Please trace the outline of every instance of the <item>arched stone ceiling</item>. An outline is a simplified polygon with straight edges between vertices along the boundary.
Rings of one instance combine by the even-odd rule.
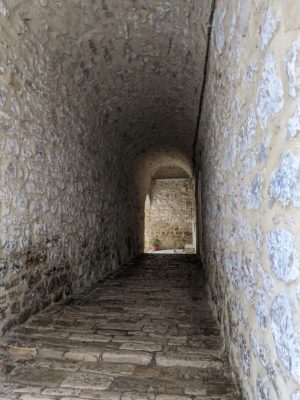
[[[193,140],[196,126],[200,91],[206,44],[206,32],[211,0],[49,0],[4,0],[9,14],[10,24],[14,26],[15,42],[19,52],[26,52],[26,48],[32,45],[37,56],[31,62],[37,64],[36,68],[43,71],[45,81],[63,91],[67,101],[68,97],[87,113],[86,120],[97,131],[99,136],[108,135],[113,143],[119,145],[121,156],[129,160],[136,158],[150,147],[175,146],[187,157],[191,157]],[[39,65],[42,58],[44,65]]]
[[[182,168],[171,166],[165,166],[167,167],[163,167],[158,170],[153,177],[153,180],[160,179],[187,179],[190,177],[189,176]]]
[[[181,172],[192,178],[193,170],[192,160],[177,148],[169,146],[158,149],[154,146],[141,154],[135,159],[132,165],[133,172],[135,171],[134,175],[136,186],[139,190],[139,195],[142,205],[145,200],[145,196],[150,193],[151,181],[161,170],[168,169],[173,169],[183,171]]]

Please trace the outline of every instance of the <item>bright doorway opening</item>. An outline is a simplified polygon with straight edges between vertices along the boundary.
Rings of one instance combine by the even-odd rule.
[[[144,249],[145,253],[153,253],[157,254],[166,253],[195,253],[196,231],[195,226],[196,222],[195,213],[195,189],[194,180],[187,175],[186,172],[178,168],[163,168],[152,178],[150,192],[146,197],[145,204],[145,224]]]

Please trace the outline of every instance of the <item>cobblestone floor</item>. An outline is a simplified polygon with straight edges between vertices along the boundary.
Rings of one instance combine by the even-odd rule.
[[[184,255],[148,255],[133,263],[129,264],[110,280],[100,284],[66,304],[58,305],[33,317],[25,324],[16,328],[3,338],[1,344],[1,370],[0,399],[14,399],[31,400],[35,399],[54,400],[96,399],[111,400],[241,400],[229,366],[222,356],[222,341],[218,327],[211,314],[205,293],[203,276],[194,256]]]

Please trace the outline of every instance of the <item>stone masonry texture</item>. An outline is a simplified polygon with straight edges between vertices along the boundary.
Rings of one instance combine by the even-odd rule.
[[[65,305],[57,306],[30,319],[24,326],[13,329],[1,342],[0,396],[8,400],[73,400],[86,399],[109,400],[133,400],[137,399],[156,400],[242,400],[227,360],[223,356],[224,347],[219,327],[208,305],[204,276],[195,256],[180,255],[168,257],[148,255],[127,265],[108,282],[96,286]]]
[[[299,207],[300,173],[299,118],[300,78],[300,51],[299,18],[293,17],[291,13],[298,13],[300,3],[296,1],[245,1],[235,2],[217,1],[215,11],[210,45],[206,83],[197,148],[198,164],[202,172],[202,192],[205,265],[212,303],[223,330],[228,356],[240,377],[247,399],[268,400],[294,400],[300,398],[300,318],[299,287],[300,211]]]
[[[115,269],[126,260],[143,251],[144,205],[143,191],[147,192],[147,186],[158,165],[176,165],[190,171],[193,136],[183,134],[195,130],[205,50],[206,22],[209,12],[205,2],[172,0],[168,2],[121,0],[0,0],[0,204],[0,276],[1,280],[0,325],[3,332],[54,302],[70,296]],[[175,138],[182,143],[179,151],[174,144]],[[137,171],[141,174],[142,179],[136,179]]]
[[[239,399],[227,358],[247,400],[300,400],[300,23],[300,0],[0,0],[0,327],[2,342],[1,374],[6,383],[1,399],[55,399],[98,398],[108,400],[137,400],[142,392],[146,400],[212,400]],[[197,246],[201,251],[202,265],[193,258],[145,258],[138,267],[128,261],[144,251],[145,202],[153,182],[166,174],[173,179],[179,171],[195,184],[194,195],[199,236]],[[137,340],[126,340],[132,336],[147,337],[147,347]],[[121,267],[123,276],[104,281]],[[194,305],[200,313],[189,318]],[[197,353],[207,345],[211,352]]]
[[[172,179],[163,179],[159,180],[154,180],[151,187],[150,196],[150,204],[145,210],[145,251],[151,249],[151,239],[158,239],[160,249],[181,249],[187,244],[193,244],[192,230],[194,201],[194,187],[191,179],[180,180]]]

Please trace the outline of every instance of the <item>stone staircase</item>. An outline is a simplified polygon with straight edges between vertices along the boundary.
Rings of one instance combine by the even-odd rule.
[[[236,400],[242,399],[229,365],[222,354],[223,344],[219,329],[208,306],[203,276],[194,256],[179,255],[175,256],[146,256],[123,268],[114,278],[77,297],[73,301],[55,306],[35,316],[23,325],[16,328],[1,340],[1,353],[0,400],[7,399],[31,400],[35,399],[54,400],[96,399],[111,400]]]

